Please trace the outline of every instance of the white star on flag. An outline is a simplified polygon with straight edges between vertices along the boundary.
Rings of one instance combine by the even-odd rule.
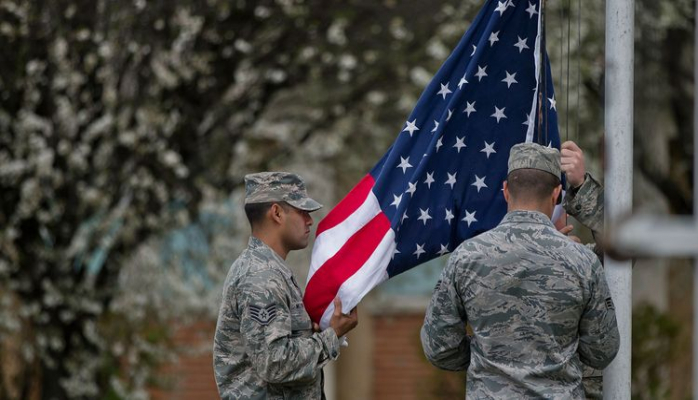
[[[427,221],[433,218],[429,215],[429,208],[428,208],[425,210],[424,210],[420,208],[420,212],[421,214],[418,220],[423,221],[424,225],[426,225]]]
[[[496,153],[495,149],[494,151],[494,146],[495,142],[494,142],[491,144],[490,144],[485,141],[485,147],[479,152],[485,152],[487,155],[487,159],[492,153]]]
[[[443,99],[445,100],[447,95],[453,92],[449,89],[449,83],[445,84],[447,85],[441,84],[441,90],[436,94],[438,95],[442,95]]]
[[[397,195],[393,195],[394,197],[394,199],[392,203],[391,202],[391,206],[395,206],[397,209],[402,199],[402,195],[398,196]]]
[[[408,183],[409,188],[407,189],[405,193],[409,193],[412,197],[416,191],[417,188],[415,183],[409,182]]]
[[[392,255],[391,259],[394,259],[395,255],[402,253],[396,248],[398,247],[396,247]]]
[[[508,7],[508,1],[504,1],[506,2],[498,2],[498,5],[495,11],[495,12],[499,12],[501,17]]]
[[[506,119],[507,117],[504,113],[506,107],[499,109],[499,108],[495,106],[495,113],[490,116],[493,117],[497,119],[497,123],[499,123],[501,119]]]
[[[408,121],[406,122],[407,126],[402,132],[408,131],[411,137],[415,131],[418,131],[419,129],[416,125],[416,119],[413,121]]]
[[[463,147],[467,147],[468,146],[464,144],[465,137],[456,137],[456,144],[452,147],[457,148],[457,152],[460,153],[460,151]]]
[[[531,18],[535,15],[539,13],[538,12],[534,4],[529,2],[529,7],[525,11],[529,13],[529,18]]]
[[[499,31],[498,31],[490,34],[489,40],[491,48],[496,42],[497,42],[500,40],[498,36],[499,35]]]
[[[419,245],[418,243],[417,246],[417,250],[412,254],[415,255],[416,255],[418,259],[421,255],[422,254],[426,253],[426,251],[424,249],[425,244]]]
[[[448,179],[445,183],[446,185],[450,185],[452,190],[456,182],[456,178],[457,172],[453,174],[447,173],[448,177]]]
[[[469,118],[471,113],[476,112],[475,106],[476,102],[472,102],[472,103],[466,101],[467,106],[463,111],[463,113],[467,113],[467,115]]]
[[[552,98],[548,98],[548,99],[550,102],[550,109],[553,110],[557,111],[556,108],[556,100],[554,95]]]
[[[518,42],[513,46],[518,48],[520,53],[525,49],[530,49],[528,45],[527,44],[527,38],[523,38],[523,40],[520,36],[516,36],[518,37]]]
[[[427,184],[429,189],[431,188],[431,184],[435,182],[435,181],[433,177],[434,172],[430,172],[432,173],[427,173],[427,177],[424,183]]]
[[[487,66],[486,66],[483,68],[479,66],[478,67],[478,72],[474,75],[478,77],[479,81],[481,81],[483,77],[488,76],[488,75],[486,72]]]
[[[466,210],[466,216],[461,220],[467,222],[469,228],[473,222],[477,222],[477,220],[475,217],[476,212],[473,212],[471,213]]]
[[[442,140],[442,137],[440,137],[437,142],[436,147],[435,145],[436,151],[437,154],[439,150],[443,145]]]
[[[452,219],[456,218],[450,209],[446,209],[445,211],[446,215],[445,214],[445,219],[450,225],[452,220]]]
[[[410,164],[409,163],[409,157],[406,158],[400,157],[401,159],[401,163],[396,167],[398,168],[402,168],[403,170],[403,174],[406,173],[406,169],[414,167]]]
[[[439,252],[436,253],[440,255],[441,256],[442,256],[448,253],[449,251],[447,246],[441,244],[440,246],[441,248]]]
[[[532,111],[532,113],[531,114],[527,114],[526,116],[526,120],[521,124],[528,126],[534,125],[533,124],[535,120],[535,116]]]
[[[468,84],[469,83],[466,79],[465,80],[466,76],[465,74],[461,79],[458,84],[458,88],[461,89],[464,84]]]
[[[486,177],[486,176],[481,178],[476,175],[475,176],[476,181],[470,185],[472,186],[476,186],[477,188],[478,194],[480,191],[480,189],[488,187],[485,183],[484,181]]]
[[[511,74],[510,75],[508,71],[505,71],[506,75],[505,79],[504,79],[501,81],[507,83],[508,88],[510,88],[512,84],[517,83],[519,82],[515,79],[515,77],[517,73]]]

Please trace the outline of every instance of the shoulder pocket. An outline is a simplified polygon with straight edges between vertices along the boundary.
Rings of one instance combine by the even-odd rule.
[[[291,304],[290,308],[292,329],[292,333],[295,337],[305,331],[309,334],[312,334],[312,322],[302,302],[297,302]]]

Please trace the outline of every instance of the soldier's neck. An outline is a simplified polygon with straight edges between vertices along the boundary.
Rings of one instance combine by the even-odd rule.
[[[508,207],[508,212],[517,211],[535,211],[540,212],[546,215],[550,218],[552,218],[553,211],[553,207],[549,205],[536,204],[530,203],[510,203]]]
[[[276,253],[284,260],[286,260],[289,250],[284,246],[283,242],[280,237],[273,232],[269,232],[260,228],[259,230],[253,230],[252,235],[261,241],[270,248]]]

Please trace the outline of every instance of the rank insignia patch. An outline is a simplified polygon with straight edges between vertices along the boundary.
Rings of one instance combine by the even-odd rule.
[[[605,299],[606,307],[609,310],[615,310],[615,308],[611,297],[609,297]]]
[[[277,310],[276,305],[272,305],[265,307],[260,307],[251,305],[249,306],[250,312],[250,317],[255,321],[265,326],[272,322],[276,318],[277,314]]]

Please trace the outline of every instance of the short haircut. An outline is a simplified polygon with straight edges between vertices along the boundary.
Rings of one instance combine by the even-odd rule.
[[[252,227],[254,227],[263,221],[266,214],[273,204],[279,204],[284,210],[288,210],[289,205],[285,202],[265,202],[259,203],[245,204],[244,209],[249,222]]]
[[[511,196],[518,201],[543,201],[546,197],[550,196],[555,188],[560,184],[560,180],[550,173],[536,169],[517,169],[509,174],[507,178],[508,189]]]

